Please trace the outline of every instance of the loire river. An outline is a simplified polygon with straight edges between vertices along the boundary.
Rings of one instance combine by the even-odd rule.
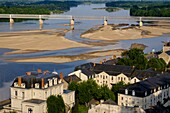
[[[121,48],[129,48],[132,43],[142,43],[148,46],[149,47],[145,49],[145,53],[150,51],[154,48],[156,50],[161,50],[162,46],[162,41],[168,41],[170,36],[170,35],[166,34],[160,37],[145,39],[133,40],[121,41],[114,45],[102,46],[91,48],[75,48],[63,50],[55,51],[50,51],[35,53],[26,54],[10,55],[5,55],[2,53],[12,50],[6,49],[0,49],[0,101],[9,98],[9,89],[10,85],[14,78],[23,74],[27,71],[34,70],[38,70],[36,69],[41,68],[43,70],[48,70],[53,71],[54,69],[58,72],[63,72],[66,76],[69,72],[73,71],[74,67],[81,64],[92,61],[92,62],[96,62],[100,61],[104,57],[87,60],[79,61],[68,63],[59,64],[47,63],[20,63],[4,62],[4,59],[8,58],[31,57],[47,56],[64,55],[72,55],[100,50],[105,50]],[[86,16],[129,16],[129,10],[122,10],[124,9],[114,12],[110,13],[104,10],[93,10],[93,8],[98,8],[105,7],[105,4],[92,4],[88,5],[80,5],[76,7],[71,8],[69,12],[65,12],[61,15]],[[79,21],[75,20],[76,24],[75,25],[75,30],[67,33],[66,34],[65,38],[79,42],[81,42],[88,39],[84,39],[80,38],[80,34],[92,27],[103,24],[103,20],[92,20],[86,21],[88,20]],[[30,20],[32,21],[25,21],[16,23],[11,27],[10,28],[9,23],[5,22],[0,23],[0,32],[8,32],[15,31],[28,30],[32,30],[39,29],[39,25],[38,21],[34,21]],[[65,28],[69,28],[69,26],[64,26],[64,24],[69,24],[70,20],[45,20],[44,23],[43,29],[52,29]],[[118,20],[109,20],[109,23],[123,23],[134,24],[137,22],[126,20],[128,21]]]

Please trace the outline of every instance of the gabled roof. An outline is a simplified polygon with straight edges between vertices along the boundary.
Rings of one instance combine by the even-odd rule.
[[[71,76],[65,76],[64,79],[67,83],[73,82],[71,81],[77,82],[81,81],[81,79],[75,75],[69,75]]]
[[[35,83],[39,83],[41,88],[41,82],[43,78],[44,80],[44,84],[47,83],[48,83],[48,79],[57,78],[58,78],[59,81],[59,77],[57,73],[55,72],[56,73],[52,72],[52,73],[48,71],[46,71],[43,73],[39,73],[36,71],[30,71],[30,73],[29,71],[30,75],[25,74],[21,76],[21,80],[23,84],[24,82],[26,87],[24,88],[30,88],[34,87]],[[14,87],[14,83],[17,82],[18,82],[18,78],[15,78],[15,79],[12,84],[11,87]]]
[[[146,70],[134,70],[134,71],[131,76],[132,78],[135,77],[141,80],[145,80],[144,79],[158,75],[159,75],[159,73],[154,71],[150,69]]]
[[[109,99],[105,101],[101,104],[107,104],[112,105],[116,105],[118,104],[114,101],[110,99]]]

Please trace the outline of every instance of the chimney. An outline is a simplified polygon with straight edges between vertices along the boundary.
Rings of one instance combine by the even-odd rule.
[[[64,73],[60,72],[60,78],[63,82],[63,74]]]
[[[94,68],[96,65],[96,63],[94,63],[93,66]]]
[[[72,74],[70,77],[70,82],[72,82]]]
[[[18,77],[18,86],[20,86],[21,88],[22,78],[20,77]]]
[[[26,72],[26,75],[30,76],[31,74],[31,72]]]
[[[41,81],[41,86],[43,90],[44,88],[44,78],[42,78]]]
[[[49,71],[47,69],[46,72],[45,70],[43,74],[46,75]]]
[[[38,74],[39,73],[42,73],[42,70],[41,69],[37,69]]]

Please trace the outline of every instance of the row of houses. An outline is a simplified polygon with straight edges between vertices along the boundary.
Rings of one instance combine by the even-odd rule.
[[[114,65],[106,64],[100,64],[94,63],[90,62],[92,63],[88,63],[75,67],[75,71],[69,74],[68,76],[76,76],[82,80],[83,81],[87,81],[85,80],[91,79],[95,80],[98,85],[106,85],[110,88],[114,85],[122,81],[126,84],[133,84],[137,82],[141,81],[153,76],[161,75],[161,73],[158,73],[152,70],[153,69],[143,70],[138,70],[133,66]]]

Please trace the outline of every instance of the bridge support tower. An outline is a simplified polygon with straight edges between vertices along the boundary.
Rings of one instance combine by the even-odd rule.
[[[14,24],[14,19],[12,19],[12,15],[11,14],[9,20],[10,24]]]
[[[140,28],[141,27],[143,26],[142,17],[140,17],[139,24]]]
[[[39,24],[42,25],[43,25],[43,22],[42,17],[43,16],[39,15]]]
[[[105,16],[104,18],[104,26],[107,26],[108,24],[107,18]]]
[[[74,26],[75,22],[74,23],[74,18],[72,17],[70,21],[70,25],[73,26]]]

